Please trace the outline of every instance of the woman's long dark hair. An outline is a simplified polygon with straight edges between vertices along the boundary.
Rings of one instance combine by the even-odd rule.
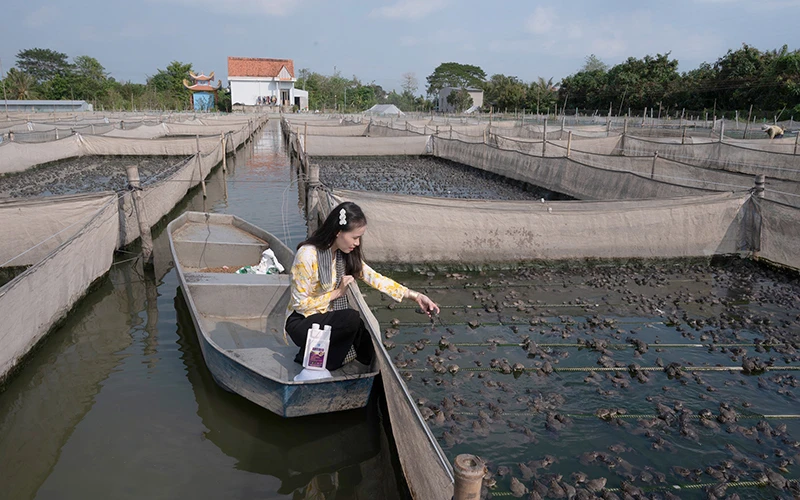
[[[317,248],[323,250],[331,247],[340,231],[348,232],[365,226],[367,222],[365,215],[359,206],[352,202],[343,202],[335,207],[330,213],[325,220],[309,238],[299,244],[297,248],[308,244],[313,245]],[[363,259],[360,244],[352,251],[348,253],[342,252],[345,263],[345,274],[361,278]],[[345,210],[344,225],[340,224],[341,218],[341,210]]]

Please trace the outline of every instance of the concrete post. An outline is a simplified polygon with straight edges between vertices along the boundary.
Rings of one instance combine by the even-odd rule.
[[[797,155],[798,147],[798,140],[800,137],[800,131],[798,131],[796,135],[793,154],[796,155]]]
[[[724,116],[723,118],[720,125],[720,134],[719,141],[720,143],[723,142],[725,130],[725,123]]]
[[[485,472],[485,465],[482,459],[476,456],[468,454],[462,454],[457,456],[454,462],[454,473],[455,479],[453,500],[479,500],[482,481]]]
[[[306,121],[304,124],[303,147],[303,151],[307,153],[307,143],[308,129],[308,125]]]
[[[126,173],[128,180],[128,186],[131,191],[142,243],[142,252],[143,262],[145,266],[152,266],[153,261],[152,257],[153,245],[151,233],[149,225],[146,219],[142,197],[142,191],[137,165],[131,165],[126,167]]]
[[[686,126],[683,126],[682,129],[681,144],[683,145],[685,144],[686,132]]]
[[[309,181],[309,188],[319,186],[320,183],[319,178],[319,165],[308,163]]]
[[[765,174],[757,174],[755,177],[755,195],[759,198],[763,198],[765,189]]]

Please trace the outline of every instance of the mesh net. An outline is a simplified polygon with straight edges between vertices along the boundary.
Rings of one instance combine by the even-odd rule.
[[[114,249],[129,244],[140,236],[130,191],[107,192],[0,200],[0,267],[28,268],[0,288],[0,314],[7,326],[0,333],[0,380],[6,377],[23,356],[62,318],[95,280],[107,272],[111,265]],[[153,226],[184,198],[188,190],[200,183],[222,159],[225,151],[234,151],[267,120],[263,116],[247,120],[236,117],[228,123],[216,123],[206,126],[196,121],[188,125],[176,125],[178,131],[188,131],[205,137],[160,139],[120,138],[77,134],[55,141],[36,143],[4,142],[0,147],[0,173],[12,173],[45,163],[83,155],[164,155],[175,157],[162,172],[143,180],[141,216],[149,226]],[[142,119],[135,131],[164,125],[146,125]],[[226,134],[224,148],[221,133]]]

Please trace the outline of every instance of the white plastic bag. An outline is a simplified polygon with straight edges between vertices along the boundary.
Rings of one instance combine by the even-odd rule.
[[[259,264],[252,266],[246,266],[236,271],[239,274],[277,274],[283,272],[285,268],[280,263],[271,249],[268,249],[264,251],[263,250]]]

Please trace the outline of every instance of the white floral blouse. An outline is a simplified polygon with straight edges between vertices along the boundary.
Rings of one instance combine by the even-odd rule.
[[[328,312],[337,277],[335,264],[331,266],[332,274],[332,282],[328,288],[324,288],[319,280],[316,248],[312,245],[302,245],[297,252],[291,270],[292,277],[291,286],[291,296],[287,311],[287,317],[294,311],[306,317],[313,314]],[[362,281],[388,295],[398,302],[403,299],[408,289],[404,286],[376,272],[365,263],[363,263],[362,274]]]

